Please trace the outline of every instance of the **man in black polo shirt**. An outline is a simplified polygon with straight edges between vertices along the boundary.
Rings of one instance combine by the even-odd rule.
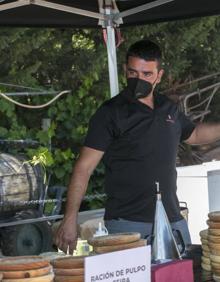
[[[105,188],[107,199],[104,220],[109,233],[127,232],[132,231],[140,232],[143,238],[152,233],[152,225],[154,218],[156,199],[156,190],[155,181],[159,182],[164,206],[169,219],[173,228],[179,231],[185,244],[190,243],[190,236],[186,222],[180,214],[179,204],[176,193],[176,158],[178,146],[181,141],[193,144],[210,143],[220,138],[220,124],[201,124],[196,126],[182,113],[178,109],[177,105],[164,96],[154,94],[154,89],[161,80],[163,73],[161,66],[161,52],[159,47],[154,43],[148,40],[143,40],[135,43],[128,50],[125,67],[127,80],[127,87],[119,94],[102,105],[90,120],[89,128],[82,151],[73,171],[68,191],[65,217],[56,235],[56,245],[66,253],[68,246],[71,253],[76,246],[77,234],[77,215],[81,202],[86,191],[90,176],[99,162],[103,158],[106,170],[105,181]]]

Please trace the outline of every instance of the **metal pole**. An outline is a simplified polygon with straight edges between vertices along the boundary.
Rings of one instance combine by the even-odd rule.
[[[109,75],[110,91],[111,97],[113,97],[119,93],[118,79],[117,60],[116,52],[115,35],[114,25],[112,20],[111,17],[113,13],[113,11],[112,0],[105,0],[105,6],[104,13],[106,17],[106,21],[104,22],[103,27],[105,27],[107,32],[107,39],[106,43],[107,47],[108,63]],[[101,7],[101,2],[103,1],[99,1],[99,7]]]
[[[28,5],[30,4],[30,0],[21,0],[14,2],[5,4],[3,3],[0,7],[0,11],[2,11],[16,8]]]
[[[113,97],[119,93],[118,77],[117,62],[116,52],[115,37],[115,31],[113,27],[111,26],[107,26],[107,45],[108,63],[109,75],[110,89],[111,97]]]
[[[46,1],[42,0],[31,0],[31,4],[32,4],[40,6],[57,10],[66,12],[80,15],[88,17],[90,17],[98,19],[105,20],[105,17],[99,13],[92,12],[90,11],[77,8],[76,8],[69,6],[59,4]]]

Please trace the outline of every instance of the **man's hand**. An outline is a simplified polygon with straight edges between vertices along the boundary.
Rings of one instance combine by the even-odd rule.
[[[55,239],[55,243],[59,249],[60,249],[67,254],[68,250],[71,255],[76,247],[77,241],[77,218],[80,205],[87,188],[89,179],[92,173],[104,154],[104,152],[87,147],[83,147],[81,151],[80,156],[76,163],[71,177],[67,195],[67,201],[66,205],[65,216],[63,220],[56,233]]]
[[[64,218],[57,231],[55,237],[55,243],[57,247],[65,253],[68,253],[72,255],[74,250],[76,249],[77,239],[77,224],[76,220],[70,219],[66,219]]]
[[[199,125],[198,123],[191,135],[187,140],[185,140],[186,143],[192,145],[196,145],[209,144],[218,140],[220,140],[220,123],[200,123]]]

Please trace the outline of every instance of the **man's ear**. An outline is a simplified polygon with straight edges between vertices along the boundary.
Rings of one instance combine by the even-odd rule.
[[[160,69],[158,74],[157,83],[160,83],[164,73],[164,69]]]

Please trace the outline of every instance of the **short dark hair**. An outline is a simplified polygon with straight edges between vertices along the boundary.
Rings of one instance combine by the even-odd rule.
[[[126,57],[126,63],[128,63],[128,58],[131,57],[135,57],[143,59],[147,61],[157,61],[158,63],[158,67],[160,67],[162,59],[162,53],[160,47],[155,43],[147,39],[145,39],[136,42],[130,46],[127,52]]]

